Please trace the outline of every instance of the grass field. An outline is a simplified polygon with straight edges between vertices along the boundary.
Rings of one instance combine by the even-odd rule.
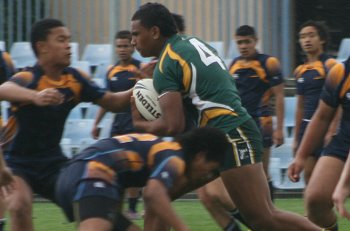
[[[51,203],[45,202],[34,203],[34,211],[33,218],[35,226],[35,231],[71,231],[75,230],[74,224],[70,224],[66,222],[65,218],[58,207]],[[207,212],[198,201],[178,201],[174,203],[176,209],[193,231],[220,231],[220,228],[216,225]],[[301,199],[278,199],[275,204],[279,208],[295,212],[303,215],[303,203]],[[344,219],[339,219],[339,231],[350,231],[350,222]],[[142,220],[139,220],[135,223],[142,224]],[[8,224],[5,230],[9,230]],[[142,205],[138,207],[140,207],[140,211],[142,209]]]

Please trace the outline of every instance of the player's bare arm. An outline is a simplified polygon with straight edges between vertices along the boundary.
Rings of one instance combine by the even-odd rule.
[[[350,158],[348,158],[346,162],[339,181],[332,196],[333,201],[336,208],[341,216],[346,218],[350,221],[350,214],[346,208],[345,205],[346,200],[350,195]]]
[[[25,88],[15,83],[11,82],[6,82],[0,86],[0,99],[12,102],[34,103],[39,106],[56,105],[61,104],[64,100],[63,95],[56,89],[52,88],[48,88],[41,91],[37,91]]]
[[[166,187],[160,181],[155,179],[149,180],[143,193],[145,204],[147,204],[147,208],[153,212],[160,220],[174,228],[174,230],[179,231],[188,231],[189,229],[176,214],[171,205],[171,200],[168,194]]]
[[[160,95],[159,100],[160,107],[162,112],[162,117],[152,121],[148,121],[144,120],[138,111],[133,101],[131,103],[131,108],[132,116],[134,127],[142,131],[162,135],[172,135],[177,134],[184,131],[185,125],[185,120],[184,111],[182,103],[182,97],[180,92],[167,92]]]
[[[284,116],[284,84],[280,84],[278,85],[273,87],[272,90],[276,98],[276,109],[277,121],[277,125],[273,135],[273,141],[276,146],[277,147],[283,144],[284,142],[283,130]]]
[[[130,100],[132,93],[132,89],[129,90],[115,93],[110,92],[106,92],[104,96],[100,99],[96,101],[97,104],[105,109],[109,111],[115,112],[119,112],[125,110],[130,104]]]
[[[310,154],[318,147],[320,146],[327,131],[330,123],[335,113],[335,109],[329,106],[321,100],[320,100],[318,108],[313,117],[307,129],[304,137],[293,161],[290,165],[288,169],[288,175],[290,179],[294,182],[299,181],[301,172],[304,168],[305,161]]]

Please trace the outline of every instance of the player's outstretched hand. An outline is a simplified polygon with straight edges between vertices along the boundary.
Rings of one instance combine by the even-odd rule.
[[[153,60],[148,63],[142,65],[140,69],[133,70],[130,72],[133,72],[136,79],[136,81],[147,78],[152,78],[155,67],[158,61],[159,60]]]
[[[339,182],[334,192],[333,193],[332,197],[334,204],[335,207],[341,216],[347,218],[349,221],[350,219],[350,213],[346,210],[345,205],[346,200],[350,195],[350,186],[342,184]]]
[[[5,196],[11,193],[15,187],[14,180],[13,176],[10,170],[6,166],[4,169],[0,171],[0,186],[1,190],[0,194],[3,196]]]
[[[300,174],[303,170],[304,169],[304,165],[303,161],[301,161],[295,158],[289,166],[288,169],[288,175],[289,179],[293,182],[298,182],[300,179]]]
[[[36,93],[34,98],[33,100],[34,104],[38,105],[39,106],[58,105],[64,102],[64,96],[56,89],[52,88],[48,88],[46,89],[45,89]]]

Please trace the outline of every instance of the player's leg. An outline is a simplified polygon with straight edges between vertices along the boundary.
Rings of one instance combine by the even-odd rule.
[[[334,190],[338,180],[340,176],[344,165],[344,161],[334,157],[326,156],[322,156],[318,161],[315,167],[311,177],[308,185],[305,191],[305,197],[306,209],[308,218],[316,224],[320,226],[325,228],[335,226],[337,218],[333,210],[332,194]]]
[[[263,167],[264,172],[267,180],[268,181],[268,185],[270,193],[270,196],[273,201],[274,199],[274,188],[273,183],[271,177],[269,173],[269,168],[271,152],[271,148],[270,147],[266,147],[264,146],[262,159]]]
[[[273,144],[273,123],[272,116],[263,116],[265,117],[260,117],[260,128],[263,140],[263,154],[262,158],[263,168],[267,179],[270,192],[272,200],[274,199],[274,189],[271,177],[269,173],[269,169],[271,153],[271,148]]]
[[[304,180],[306,185],[308,184],[311,177],[311,175],[316,164],[317,160],[318,159],[314,156],[309,156],[306,161],[305,163],[304,172]]]
[[[4,228],[6,219],[5,218],[5,205],[4,201],[0,199],[0,231],[4,231],[5,230]]]
[[[289,231],[298,231],[302,230],[306,231],[310,230],[322,230],[302,216],[287,212],[281,211],[275,208],[271,201],[269,189],[263,169],[262,164],[258,163],[244,166],[227,170],[221,173],[221,176],[225,186],[231,198],[235,201],[236,205],[246,220],[253,230],[280,231],[280,230]]]
[[[131,219],[138,219],[139,217],[138,213],[137,212],[137,205],[140,193],[141,188],[133,187],[134,188],[129,188],[125,191],[127,191],[128,201],[128,209],[127,214],[130,220]]]
[[[6,208],[9,213],[10,217],[10,225],[12,231],[24,231],[22,230],[30,231],[34,230],[32,220],[32,191],[30,187],[23,178],[18,176],[14,176],[14,184],[15,186],[14,191],[7,195],[5,195],[5,200]]]
[[[228,227],[232,227],[231,230],[236,225],[236,230],[240,230],[238,225],[232,217],[229,211],[233,210],[235,207],[224,186],[222,182],[221,178],[217,178],[217,179],[205,185],[197,190],[197,193],[200,200],[214,219],[220,227],[226,231]]]

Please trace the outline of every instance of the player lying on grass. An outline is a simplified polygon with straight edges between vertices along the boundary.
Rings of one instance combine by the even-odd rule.
[[[77,221],[79,230],[141,230],[120,213],[124,190],[129,187],[145,187],[143,195],[147,210],[163,223],[174,228],[174,230],[190,230],[175,213],[170,204],[171,200],[170,193],[177,191],[177,187],[188,185],[192,187],[194,183],[199,186],[218,176],[217,169],[223,161],[223,156],[216,154],[225,152],[228,147],[227,137],[218,129],[207,127],[193,130],[175,138],[171,141],[149,134],[140,134],[134,133],[101,140],[84,150],[73,159],[62,170],[57,183],[56,192],[56,199],[70,221]],[[145,230],[156,230],[156,227],[152,227],[153,222],[145,225]]]

